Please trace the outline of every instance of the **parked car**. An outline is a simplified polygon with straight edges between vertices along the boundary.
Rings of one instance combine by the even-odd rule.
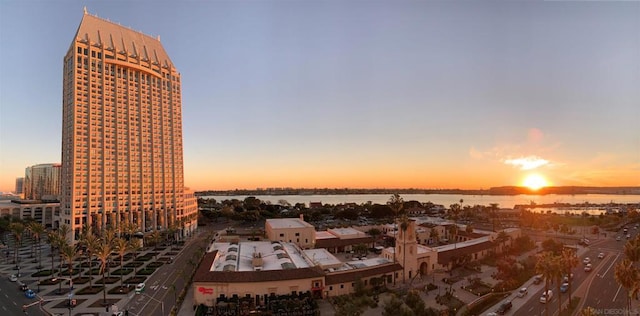
[[[552,290],[548,290],[547,292],[543,292],[542,295],[539,300],[540,303],[546,303],[551,301],[553,297],[553,293]]]
[[[504,301],[506,302],[502,303],[496,312],[499,315],[505,315],[512,307],[512,302],[510,301]]]
[[[144,283],[141,283],[137,284],[135,289],[135,293],[138,294],[144,291],[146,284]]]
[[[20,283],[19,285],[19,289],[24,292],[25,291],[29,289],[27,285],[23,283]]]
[[[590,263],[586,265],[584,269],[585,272],[590,272],[592,269],[592,264]]]
[[[569,287],[569,283],[565,283],[567,282],[563,283],[560,287],[560,291],[561,293],[565,293],[567,292]]]
[[[598,255],[598,257],[599,259],[603,259],[605,255],[603,252],[600,252]]]
[[[35,292],[33,290],[29,289],[23,293],[26,295],[24,296],[30,299],[35,298]]]
[[[586,257],[583,259],[583,263],[585,264],[589,264],[591,261],[592,260],[588,257]]]
[[[517,294],[517,297],[523,297],[527,295],[528,293],[528,289],[525,287],[524,287],[520,289],[519,290]]]
[[[13,274],[9,276],[9,280],[12,282],[16,282],[18,279],[16,275],[14,274]]]
[[[616,241],[621,241],[621,236],[617,236],[616,239]]]

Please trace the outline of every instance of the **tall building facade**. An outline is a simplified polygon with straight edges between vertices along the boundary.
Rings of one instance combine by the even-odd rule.
[[[60,195],[61,164],[55,163],[50,163],[48,164],[40,164],[28,167],[25,170],[25,174],[23,186],[24,195],[24,199],[31,200],[58,200]]]
[[[84,227],[91,227],[96,232],[111,226],[120,231],[132,228],[140,232],[173,228],[195,227],[197,215],[190,206],[185,207],[183,168],[182,117],[181,108],[181,77],[158,39],[87,13],[85,8],[84,15],[64,60],[63,91],[61,224],[70,225],[72,238],[76,239]]]
[[[17,179],[16,177],[15,188],[15,194],[20,196],[21,198],[23,197],[24,189],[24,177],[18,177]]]

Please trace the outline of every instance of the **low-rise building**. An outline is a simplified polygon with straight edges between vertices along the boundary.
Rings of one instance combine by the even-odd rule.
[[[304,221],[302,214],[299,218],[289,218],[267,219],[265,225],[265,232],[268,239],[272,241],[290,242],[295,243],[303,249],[315,248],[315,230],[314,226]]]

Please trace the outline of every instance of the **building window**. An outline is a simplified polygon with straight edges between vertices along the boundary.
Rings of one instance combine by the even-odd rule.
[[[330,285],[329,290],[332,291],[333,289],[332,285],[331,287]]]
[[[297,237],[300,236],[300,233],[295,233],[296,238]]]
[[[341,284],[340,287],[342,290],[344,288],[344,284]]]

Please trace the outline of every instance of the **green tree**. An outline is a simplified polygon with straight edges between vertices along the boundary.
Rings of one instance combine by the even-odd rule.
[[[385,301],[383,308],[382,316],[407,316],[414,315],[412,311],[404,305],[403,301],[394,294],[390,299]]]
[[[380,229],[376,228],[372,228],[368,230],[367,233],[372,236],[373,240],[373,244],[372,247],[375,247],[376,242],[377,243],[379,236],[383,235],[382,234],[382,232]]]

